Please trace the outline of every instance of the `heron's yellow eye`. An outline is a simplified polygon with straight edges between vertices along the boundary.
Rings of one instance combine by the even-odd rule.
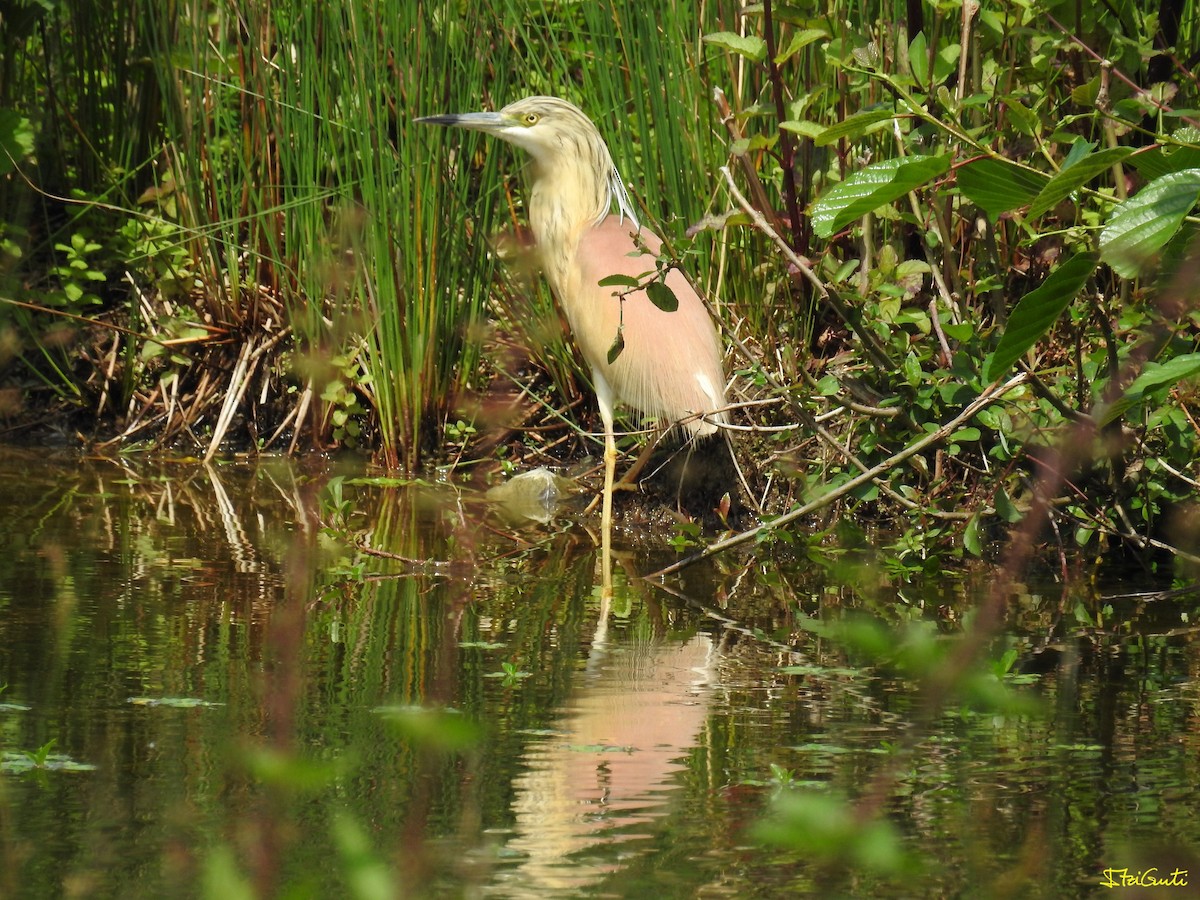
[[[535,112],[529,112],[524,117],[524,121],[527,126],[532,126],[536,124],[540,118],[539,114]]]

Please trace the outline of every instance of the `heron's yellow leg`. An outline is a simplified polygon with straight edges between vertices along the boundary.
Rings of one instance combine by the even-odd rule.
[[[609,422],[606,427],[604,460],[605,466],[605,478],[602,502],[602,552],[601,556],[602,572],[602,597],[611,597],[612,585],[611,556],[612,505],[615,469],[617,454],[612,427]]]
[[[613,473],[614,481],[612,485],[612,490],[634,491],[638,490],[637,478],[652,456],[662,435],[661,431],[644,447],[636,460],[624,474],[618,480]],[[602,495],[592,498],[585,510],[585,514],[591,514],[602,499]],[[605,462],[606,469],[608,464],[609,445],[606,437]],[[616,453],[615,440],[612,449],[614,457],[614,467]]]
[[[612,585],[611,535],[612,529],[612,500],[617,453],[614,432],[612,391],[606,380],[597,372],[593,372],[599,410],[604,429],[604,454],[605,476],[602,500],[601,576],[602,598],[611,597]]]

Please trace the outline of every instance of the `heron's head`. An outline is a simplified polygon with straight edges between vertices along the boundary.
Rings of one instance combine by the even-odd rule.
[[[512,103],[497,112],[479,112],[437,115],[418,118],[417,122],[470,129],[484,132],[513,144],[529,152],[539,164],[553,164],[561,154],[570,153],[577,156],[597,144],[603,147],[603,142],[596,127],[584,113],[571,103],[554,97],[532,96]]]
[[[603,217],[612,201],[616,202],[622,214],[630,218],[636,229],[637,217],[608,149],[596,126],[579,108],[564,100],[546,96],[533,96],[512,103],[497,112],[479,112],[437,115],[417,118],[417,122],[481,131],[521,148],[531,155],[535,164],[535,183],[540,178],[557,189],[577,188],[580,196],[588,198],[583,205],[591,217]]]

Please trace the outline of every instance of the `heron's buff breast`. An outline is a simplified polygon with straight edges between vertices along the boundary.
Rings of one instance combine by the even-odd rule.
[[[646,250],[639,252],[630,223],[610,214],[596,226],[584,227],[576,240],[559,246],[556,258],[543,259],[546,275],[567,317],[575,339],[586,362],[609,383],[618,401],[665,424],[724,407],[724,383],[718,338],[704,304],[681,273],[672,269],[665,280],[679,302],[678,309],[666,313],[652,303],[643,289],[626,295],[622,301],[617,295],[628,288],[599,286],[599,280],[618,273],[645,282],[655,276],[655,258],[661,246],[660,238],[643,228],[639,237]],[[712,433],[716,426],[695,419],[684,426],[696,436]],[[625,347],[610,366],[607,357],[621,327]],[[724,414],[710,416],[717,422],[724,421]]]

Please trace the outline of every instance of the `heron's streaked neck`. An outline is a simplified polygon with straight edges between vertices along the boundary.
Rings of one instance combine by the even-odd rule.
[[[592,158],[559,157],[550,162],[535,160],[533,164],[529,206],[530,227],[544,253],[573,248],[584,229],[595,224],[609,212],[612,200],[608,177],[611,161],[601,174]]]

